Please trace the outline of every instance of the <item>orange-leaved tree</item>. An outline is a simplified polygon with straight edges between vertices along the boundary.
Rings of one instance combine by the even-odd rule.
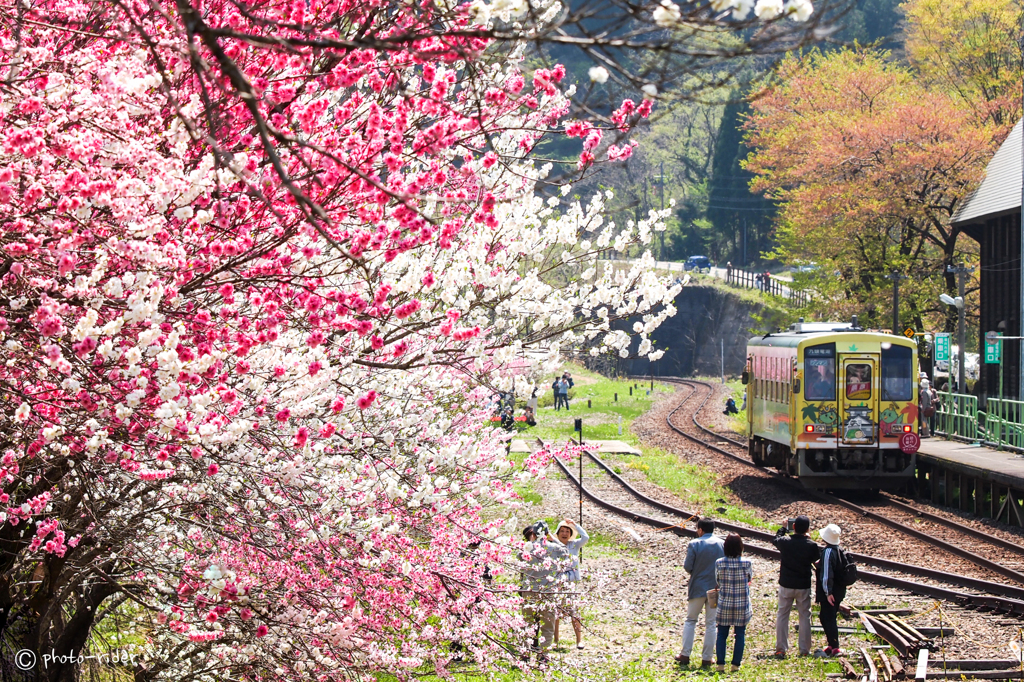
[[[747,123],[747,143],[754,148],[745,165],[756,175],[751,188],[780,202],[777,257],[790,261],[816,261],[822,266],[810,276],[810,285],[819,293],[814,304],[826,314],[866,313],[869,323],[884,324],[891,309],[891,283],[884,278],[895,270],[905,276],[901,308],[904,319],[921,327],[926,318],[939,315],[937,296],[940,290],[950,290],[954,282],[944,266],[969,258],[977,246],[950,225],[950,217],[982,175],[994,145],[995,125],[980,120],[965,103],[943,92],[929,91],[908,68],[889,62],[887,52],[844,50],[829,53],[813,52],[800,59],[790,58],[781,66],[779,85],[754,102]]]

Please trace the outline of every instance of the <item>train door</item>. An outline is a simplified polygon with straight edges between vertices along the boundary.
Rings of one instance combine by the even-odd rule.
[[[878,383],[878,358],[874,355],[859,354],[855,356],[847,355],[840,355],[841,379],[839,394],[841,428],[839,446],[860,447],[877,444],[878,440],[878,420],[879,408],[877,399],[878,391],[873,389]]]

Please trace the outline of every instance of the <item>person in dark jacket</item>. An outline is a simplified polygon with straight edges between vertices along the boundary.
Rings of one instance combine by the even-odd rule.
[[[570,409],[569,400],[569,390],[574,387],[574,382],[570,373],[566,372],[562,376],[562,403],[566,410]]]
[[[796,603],[799,625],[798,646],[801,655],[809,655],[811,648],[811,606],[812,568],[820,556],[820,547],[807,536],[810,523],[809,517],[800,515],[792,523],[793,535],[788,535],[786,526],[780,528],[773,542],[780,552],[780,568],[776,625],[776,657],[784,658],[789,648],[789,621],[792,608]]]
[[[829,524],[818,532],[827,546],[822,552],[817,575],[817,584],[816,597],[820,607],[819,619],[826,636],[828,645],[824,650],[825,656],[836,656],[841,654],[837,621],[837,616],[841,602],[845,598],[846,588],[839,579],[842,569],[839,545],[841,530],[837,524]]]

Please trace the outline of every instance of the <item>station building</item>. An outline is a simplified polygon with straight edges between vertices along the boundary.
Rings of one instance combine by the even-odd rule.
[[[953,215],[951,222],[953,229],[960,229],[980,244],[980,311],[979,356],[984,359],[984,333],[997,330],[1007,336],[1021,336],[1021,220],[1022,172],[1022,122],[1018,122],[987,166],[985,178],[977,189]],[[1020,371],[1021,350],[1019,341],[1005,341],[1003,345],[1004,395],[1009,398],[1021,396]],[[982,399],[999,394],[999,365],[982,363],[977,394]]]

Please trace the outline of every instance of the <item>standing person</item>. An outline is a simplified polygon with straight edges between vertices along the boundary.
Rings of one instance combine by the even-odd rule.
[[[589,536],[583,528],[570,519],[566,519],[560,523],[556,530],[556,536],[568,555],[568,562],[561,576],[561,583],[566,591],[575,592],[581,579],[581,573],[579,560],[580,550],[589,540]],[[566,610],[570,618],[575,635],[577,649],[584,649],[582,642],[582,624],[576,604],[569,600]],[[559,643],[559,629],[560,619],[556,613],[554,628],[554,643]]]
[[[840,604],[845,597],[846,587],[843,580],[846,561],[843,553],[839,546],[841,533],[841,528],[835,524],[829,524],[818,532],[826,545],[822,553],[816,583],[816,598],[820,606],[819,619],[826,636],[828,646],[824,650],[825,656],[836,656],[841,654],[837,621],[837,616]]]
[[[763,275],[763,279],[765,287],[765,292],[771,293],[771,276],[769,272],[765,271]]]
[[[931,384],[930,388],[931,404],[931,414],[929,418],[929,433],[932,434],[935,432],[936,420],[935,414],[939,406],[939,400],[938,393],[935,386]]]
[[[532,390],[531,395],[527,402],[527,407],[536,415],[538,408],[539,399],[538,396],[538,387],[534,386]]]
[[[738,534],[730,533],[724,543],[725,556],[717,561],[715,570],[718,587],[717,638],[716,654],[718,672],[724,672],[727,640],[730,626],[734,629],[735,639],[731,667],[732,673],[739,670],[745,645],[745,629],[752,617],[752,607],[750,597],[750,585],[753,576],[751,560],[742,558],[743,542]]]
[[[689,665],[695,634],[696,624],[702,610],[705,610],[705,632],[702,653],[702,667],[709,667],[712,663],[713,648],[716,640],[717,609],[708,603],[707,593],[716,587],[715,568],[716,562],[725,555],[723,540],[714,536],[715,522],[709,518],[701,518],[697,524],[697,537],[688,544],[683,568],[689,573],[687,615],[684,623],[681,652],[674,659],[682,665]]]
[[[566,557],[564,547],[550,536],[546,522],[540,521],[524,529],[523,534],[526,543],[523,550],[525,563],[520,593],[524,600],[523,614],[529,624],[537,628],[531,649],[538,653],[537,661],[544,664],[548,659],[545,651],[552,646],[555,618],[554,597],[552,593],[557,587],[557,579],[558,569]]]
[[[793,535],[787,535],[787,527],[780,528],[773,542],[780,553],[780,567],[776,629],[776,658],[785,658],[789,645],[789,618],[794,602],[797,609],[799,627],[798,644],[800,655],[805,656],[810,654],[812,641],[811,632],[812,567],[819,560],[821,548],[807,536],[811,520],[802,514],[793,521]]]
[[[554,394],[554,409],[557,411],[561,408],[561,377],[556,376],[551,386]]]
[[[562,395],[563,405],[567,411],[569,409],[569,390],[574,387],[574,383],[569,373],[565,372],[562,376]]]
[[[929,437],[930,433],[929,426],[929,420],[934,412],[931,395],[930,387],[930,383],[927,378],[922,377],[920,380],[919,401],[919,433],[922,438]]]

